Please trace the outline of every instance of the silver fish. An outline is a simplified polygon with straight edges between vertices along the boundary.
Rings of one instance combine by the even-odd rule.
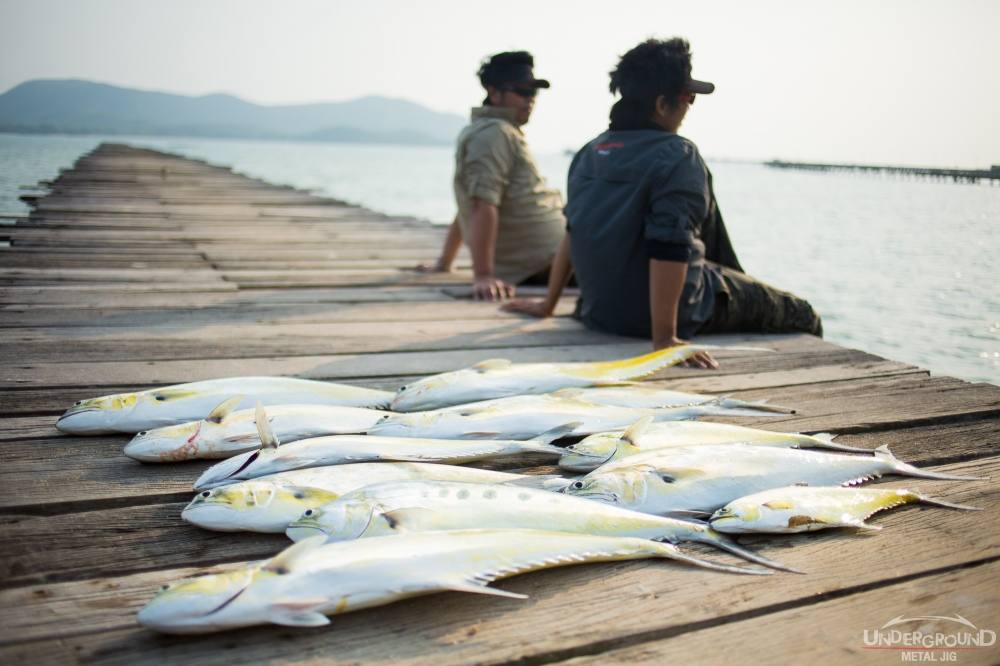
[[[181,581],[163,588],[138,614],[139,623],[164,633],[203,633],[259,624],[312,627],[330,624],[329,615],[380,605],[417,595],[449,590],[495,595],[520,599],[525,597],[487,586],[493,580],[530,571],[576,563],[652,558],[667,558],[719,571],[762,574],[771,572],[718,565],[685,555],[672,545],[644,539],[596,536],[528,530],[464,530],[408,534],[329,543],[322,536],[297,542],[264,565],[253,565],[235,571]]]
[[[391,481],[418,480],[458,481],[467,483],[512,484],[528,487],[552,485],[558,480],[557,488],[565,482],[548,476],[516,474],[458,466],[424,463],[357,463],[345,465],[301,469],[230,484],[199,492],[183,511],[182,519],[201,528],[219,531],[246,531],[280,533],[305,510],[319,507],[347,493],[367,485]]]
[[[217,406],[205,419],[138,432],[124,448],[125,455],[142,462],[172,462],[194,459],[210,459],[225,458],[259,448],[261,442],[255,423],[255,409],[234,410],[235,405],[243,401],[242,397],[236,396]],[[276,405],[268,408],[267,414],[272,430],[282,443],[326,435],[354,433],[362,433],[387,416],[385,411],[364,408],[309,404],[311,405]]]
[[[615,384],[647,376],[661,369],[687,360],[700,351],[717,348],[705,345],[679,345],[640,356],[614,361],[582,363],[513,363],[506,359],[490,359],[460,370],[434,375],[401,387],[390,405],[394,411],[405,412],[428,410],[503,397],[546,393],[564,388],[597,386]],[[748,347],[717,347],[732,350],[767,351],[771,350]]]
[[[817,487],[791,486],[768,490],[736,499],[714,513],[710,520],[714,528],[727,533],[794,533],[838,527],[847,527],[869,530],[881,530],[880,526],[869,525],[864,521],[874,513],[911,503],[919,503],[960,510],[981,510],[976,508],[935,499],[912,490],[888,488]]]
[[[106,396],[78,401],[60,417],[56,425],[59,430],[73,434],[94,434],[120,432],[131,433],[203,419],[222,402],[237,395],[244,398],[232,408],[248,408],[259,402],[266,405],[289,404],[318,404],[378,408],[387,406],[392,397],[391,393],[354,386],[286,377],[234,377],[167,386],[155,389]]]
[[[415,480],[366,485],[318,508],[307,509],[302,516],[288,526],[286,534],[296,541],[323,533],[332,541],[402,533],[478,528],[501,529],[535,529],[596,535],[637,537],[678,543],[684,541],[704,543],[733,553],[748,560],[774,568],[788,569],[782,565],[750,552],[702,523],[650,515],[539,489],[497,484]]]
[[[693,421],[685,421],[653,423],[649,417],[645,417],[625,430],[593,434],[574,444],[566,447],[559,463],[560,468],[571,471],[586,472],[593,470],[605,463],[661,448],[699,445],[748,443],[763,446],[772,446],[792,448],[819,448],[870,454],[871,450],[838,444],[833,441],[835,435],[828,433],[806,434],[775,432],[728,424]]]
[[[948,475],[920,469],[900,461],[884,446],[876,449],[873,456],[855,456],[804,450],[735,444],[668,448],[628,457],[604,465],[566,487],[568,493],[654,514],[708,514],[738,498],[768,489],[802,483],[813,485],[855,485],[886,474],[893,474],[932,479],[975,480],[970,477]]]

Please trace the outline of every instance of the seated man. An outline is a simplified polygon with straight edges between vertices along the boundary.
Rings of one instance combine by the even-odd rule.
[[[573,268],[582,294],[577,316],[589,327],[627,336],[651,337],[655,350],[677,344],[696,333],[739,331],[822,333],[821,320],[806,301],[758,281],[743,273],[731,246],[712,192],[710,175],[695,145],[676,133],[697,94],[711,94],[715,85],[692,79],[689,44],[678,37],[667,41],[649,40],[626,52],[611,75],[610,91],[622,94],[611,110],[610,128],[579,150],[569,169],[568,233],[556,256],[547,299],[514,301],[507,308],[544,317],[550,315]],[[701,367],[718,367],[708,354],[701,354],[693,363]]]
[[[449,272],[463,238],[469,246],[474,270],[473,296],[478,299],[501,300],[514,296],[515,285],[527,282],[544,283],[555,251],[566,231],[560,192],[548,187],[538,170],[526,144],[521,128],[530,118],[538,89],[551,87],[548,81],[534,78],[532,56],[525,51],[496,54],[483,63],[478,73],[480,81],[487,93],[483,106],[472,110],[471,123],[461,131],[457,141],[454,186],[458,214],[449,231],[440,257],[431,270]]]

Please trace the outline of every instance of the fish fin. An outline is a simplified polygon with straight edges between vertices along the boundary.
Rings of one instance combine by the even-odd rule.
[[[298,627],[317,627],[331,624],[330,618],[317,611],[299,611],[287,610],[281,607],[271,608],[268,618],[271,623],[283,626]]]
[[[695,518],[700,520],[707,517],[711,516],[711,512],[695,510],[677,509],[668,512],[664,515],[672,517],[683,518]]]
[[[808,436],[822,443],[822,446],[816,447],[847,452],[868,453],[872,453],[872,450],[864,447],[856,447],[835,443],[834,440],[838,435],[833,433],[825,432],[819,432]]]
[[[225,419],[244,399],[245,395],[235,395],[225,400],[216,406],[204,419],[205,421],[217,424],[221,424]]]
[[[903,475],[929,479],[948,480],[956,480],[979,481],[988,480],[990,477],[976,477],[945,474],[922,469],[903,462],[894,456],[889,449],[887,445],[881,445],[873,452],[876,458],[890,464],[894,467],[893,473]]]
[[[422,518],[433,515],[433,511],[419,507],[409,507],[387,511],[383,511],[378,514],[385,520],[390,529],[397,532],[406,532],[410,528],[416,527],[420,523]]]
[[[491,595],[522,600],[529,598],[528,595],[510,592],[497,588],[493,588],[481,583],[470,581],[450,581],[442,584],[443,588],[448,590],[473,593]]]
[[[262,404],[258,400],[255,411],[255,418],[256,426],[261,442],[261,449],[274,448],[278,448],[280,443],[274,434],[267,417],[266,412]]]
[[[582,421],[573,421],[559,425],[541,433],[532,439],[547,444],[571,434],[584,423]]]
[[[805,573],[799,570],[762,556],[748,549],[744,548],[731,538],[709,527],[706,531],[699,533],[693,533],[688,540],[714,546],[747,560],[773,569],[795,573]]]
[[[649,427],[654,420],[654,416],[645,416],[634,423],[625,430],[621,438],[623,440],[634,446],[638,446],[637,440]]]
[[[754,409],[759,411],[786,414],[797,414],[797,409],[776,405],[771,405],[767,399],[755,401],[747,401],[729,398],[728,396],[723,396],[711,401],[722,407],[732,409],[745,408]]]
[[[567,453],[563,447],[550,444],[543,439],[537,438],[538,439],[525,440],[523,444],[525,452],[532,453],[543,453],[561,457]]]
[[[320,534],[297,542],[269,560],[262,568],[264,570],[276,573],[286,573],[298,558],[310,551],[325,544],[328,536],[324,534]]]
[[[488,359],[477,363],[471,366],[471,368],[480,372],[483,373],[493,370],[505,369],[512,365],[511,361],[507,359],[498,358],[496,359]]]
[[[926,496],[919,493],[914,493],[919,503],[946,508],[961,510],[976,511],[984,510],[980,507],[976,507],[954,503]]]

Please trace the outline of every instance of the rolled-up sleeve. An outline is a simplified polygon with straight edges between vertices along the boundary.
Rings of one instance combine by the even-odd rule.
[[[647,241],[680,245],[691,245],[696,237],[698,226],[707,216],[709,197],[705,167],[695,147],[686,143],[680,161],[667,160],[659,173],[654,174],[650,189],[650,207],[645,220],[644,236]]]
[[[494,205],[499,206],[507,186],[516,156],[516,145],[514,137],[508,136],[500,124],[489,124],[469,138],[461,162],[460,178],[466,193],[470,198],[477,198]]]

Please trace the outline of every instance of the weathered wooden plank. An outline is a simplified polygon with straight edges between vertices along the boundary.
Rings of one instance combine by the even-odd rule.
[[[121,451],[129,436],[72,437],[61,435],[52,428],[53,417],[36,417],[40,434],[30,440],[19,440],[0,437],[0,455],[5,463],[0,468],[0,511],[15,513],[19,511],[41,511],[47,505],[73,504],[78,510],[88,502],[190,492],[192,481],[212,462],[202,461],[174,464],[140,464],[124,456]],[[1000,428],[995,419],[956,421],[930,426],[896,428],[888,430],[842,435],[837,441],[870,449],[887,444],[900,459],[920,465],[941,461],[1000,454]],[[499,460],[479,466],[505,470],[523,468],[553,460],[532,456],[521,456]],[[761,420],[741,419],[740,423],[755,423],[760,427],[772,427]],[[955,442],[947,451],[941,451],[941,441]],[[775,430],[784,430],[779,423]]]
[[[1000,563],[994,562],[906,581],[834,599],[740,621],[713,623],[708,628],[679,633],[666,638],[559,662],[565,666],[586,666],[600,664],[660,664],[689,662],[695,654],[697,660],[715,663],[798,663],[834,664],[841,663],[882,665],[902,661],[950,662],[964,664],[995,664],[1000,656],[996,644],[972,646],[925,648],[919,642],[908,649],[901,643],[878,646],[874,632],[895,618],[964,617],[978,628],[993,632],[1000,623]],[[950,639],[967,630],[978,636],[978,632],[952,622],[924,619],[896,625],[885,631],[921,632],[926,635],[941,633]],[[587,650],[598,650],[606,646],[592,646]],[[866,644],[866,631],[873,645]]]
[[[10,306],[33,309],[70,306],[83,307],[131,308],[243,306],[257,304],[318,303],[349,303],[399,301],[455,301],[438,287],[344,287],[301,290],[272,289],[240,290],[234,285],[229,285],[224,294],[217,288],[203,292],[190,291],[182,294],[171,291],[154,291],[144,285],[130,285],[127,295],[115,286],[99,285],[70,289],[63,285],[52,287],[14,287],[0,288],[0,310],[9,310]]]
[[[162,327],[222,324],[234,324],[266,326],[343,322],[439,321],[446,319],[473,320],[477,319],[519,321],[520,317],[503,311],[493,303],[447,300],[425,302],[413,307],[401,306],[397,303],[374,302],[366,303],[296,303],[283,305],[225,304],[194,308],[187,304],[170,307],[143,307],[138,304],[131,308],[90,307],[86,308],[4,308],[0,328],[42,328],[61,329],[71,327],[99,327],[156,329]],[[557,308],[557,315],[566,316],[572,314],[573,301],[563,300]]]
[[[44,362],[35,364],[20,362],[10,368],[15,376],[0,375],[0,388],[28,386],[96,386],[134,384],[172,384],[227,376],[270,375],[297,376],[316,379],[363,378],[408,375],[425,375],[466,367],[487,358],[507,358],[519,362],[599,361],[624,358],[649,352],[649,342],[637,341],[623,343],[567,345],[536,347],[510,347],[457,349],[444,351],[398,352],[312,356],[230,359],[209,358],[197,360],[152,361],[116,360],[103,363],[88,361],[58,363]],[[788,362],[787,353],[818,351],[833,346],[810,336],[770,336],[757,338],[756,344],[780,350],[782,354],[765,354],[719,350],[716,355],[722,366],[716,373],[739,372],[744,361],[759,369],[761,362]],[[666,378],[683,376],[693,371],[672,367],[661,375]],[[736,344],[745,338],[726,336],[727,343]]]
[[[150,330],[103,328],[52,329],[57,335],[43,336],[30,329],[12,329],[5,346],[0,352],[0,362],[33,363],[86,360],[90,361],[243,358],[266,356],[316,355],[331,351],[339,353],[370,352],[388,349],[399,351],[423,351],[478,347],[482,349],[521,346],[537,346],[561,344],[611,344],[622,341],[620,337],[591,331],[572,319],[554,318],[546,320],[477,320],[442,322],[382,322],[376,334],[367,322],[334,322],[318,324],[278,325],[259,328],[213,324],[185,326],[181,321],[168,330]],[[65,344],[66,338],[73,338],[72,347]]]
[[[89,663],[126,663],[147,657],[162,663],[213,664],[222,650],[228,659],[279,660],[285,663],[300,663],[323,659],[324,663],[393,662],[431,663],[512,662],[537,655],[570,654],[604,642],[628,639],[629,634],[661,635],[695,626],[709,626],[779,606],[807,606],[821,596],[893,583],[903,577],[927,576],[1000,556],[997,523],[983,523],[981,514],[909,507],[874,519],[886,529],[873,538],[837,531],[757,541],[753,544],[760,552],[809,571],[808,575],[765,578],[718,574],[655,561],[581,566],[536,573],[500,583],[502,588],[531,595],[527,602],[472,595],[442,594],[337,617],[331,626],[316,630],[263,627],[204,637],[160,637],[139,628],[113,629],[133,623],[135,611],[158,585],[176,577],[172,570],[149,573],[147,595],[141,596],[134,579],[120,586],[124,593],[90,592],[110,600],[106,607],[83,606],[78,617],[59,626],[65,638],[58,641],[44,639],[7,648],[0,656],[8,660],[28,656],[51,659],[69,655]],[[1000,490],[988,482],[940,482],[933,490],[937,496],[994,510],[1000,506]],[[1000,461],[993,459],[945,467],[964,473],[997,473]],[[642,622],[623,622],[622,608]],[[87,594],[60,587],[62,595]]]

